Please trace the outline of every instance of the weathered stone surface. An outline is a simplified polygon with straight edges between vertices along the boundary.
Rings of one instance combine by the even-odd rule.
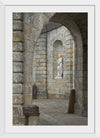
[[[38,89],[38,91],[46,91],[47,88],[43,86],[39,86]]]
[[[23,50],[23,44],[20,42],[13,42],[13,51],[16,52],[22,52]]]
[[[23,99],[23,95],[21,94],[13,94],[13,104],[16,105],[22,105],[24,103]]]
[[[13,61],[19,61],[23,62],[23,53],[19,52],[13,52]]]
[[[22,29],[22,21],[18,20],[13,20],[13,30],[16,31],[21,31]]]
[[[83,62],[83,57],[77,57],[77,61],[76,64],[82,64]]]
[[[23,115],[22,106],[20,105],[13,105],[13,115],[20,115],[18,116]]]
[[[24,90],[23,88],[24,94],[28,93],[26,94],[32,94],[32,85],[31,84],[27,84],[27,82],[24,86]]]
[[[46,67],[39,67],[38,66],[37,71],[46,71]]]
[[[40,33],[40,31],[39,31],[35,28],[25,23],[24,24],[24,37],[27,41],[27,39],[32,41],[35,42],[36,42],[38,37],[39,37]]]
[[[42,13],[45,15],[50,19],[54,14],[55,13]]]
[[[73,62],[66,62],[66,66],[72,66],[73,64]]]
[[[22,19],[22,13],[13,13],[13,19],[19,20],[17,19]]]
[[[83,54],[83,49],[81,47],[77,47],[79,48],[75,50],[77,51],[75,51],[78,57],[81,57]]]
[[[13,62],[13,72],[17,72],[18,73],[23,72],[23,63],[15,62]]]
[[[28,123],[28,125],[40,125],[40,120],[39,116],[29,116]]]
[[[27,39],[31,40],[32,27],[29,25],[25,23],[24,24],[24,33],[25,39]]]
[[[70,45],[67,45],[66,49],[65,47],[66,50],[72,48],[73,48],[73,44],[68,44]]]
[[[76,74],[75,74],[77,78],[82,78],[83,76],[83,72],[81,71],[76,71]]]
[[[71,48],[72,49],[68,49],[67,52],[67,53],[74,52],[75,52],[75,49]]]
[[[43,60],[41,57],[40,62],[42,63],[46,63],[47,62],[45,57]]]
[[[23,32],[19,31],[14,31],[13,34],[13,42],[23,42]]]
[[[67,71],[72,70],[73,70],[73,66],[72,65],[70,66],[66,66]]]
[[[71,40],[67,40],[66,43],[68,45],[73,44],[73,39],[69,39]]]
[[[33,71],[32,65],[33,61],[33,53],[29,52],[25,52],[24,55],[24,76],[25,80],[24,78],[24,83],[32,83],[33,77],[32,75]]]
[[[77,71],[83,70],[83,64],[76,64],[76,67]]]
[[[69,70],[70,71],[64,71],[66,72],[64,73],[70,75],[68,74],[72,75],[71,74],[73,75],[73,71]]]
[[[24,55],[24,59],[25,65],[27,65],[29,64],[29,67],[31,63],[32,64],[34,54],[33,56],[33,52],[25,52]],[[28,66],[26,66],[26,67],[27,67]]]
[[[48,72],[44,71],[36,71],[36,74],[42,74],[44,75]]]
[[[37,50],[36,53],[39,55],[46,55],[46,50],[39,50],[41,51]]]
[[[13,82],[16,83],[22,83],[23,81],[23,74],[21,73],[13,73]]]
[[[49,21],[49,23],[45,25],[42,31],[42,33],[48,32],[58,28],[58,27],[63,26],[59,23]]]
[[[46,44],[46,36],[42,37],[41,38],[41,34],[39,38],[37,41],[36,46],[38,46],[40,42],[42,45],[43,47],[43,44]]]
[[[67,53],[66,56],[66,58],[70,58],[73,57],[73,53]]]
[[[47,85],[46,82],[41,82],[43,83],[37,82],[37,86],[46,86]]]
[[[28,105],[32,104],[33,99],[32,98],[32,93],[30,94],[24,94],[24,104],[27,105]]]
[[[48,94],[48,98],[51,99],[64,99],[64,95],[60,94]]]
[[[67,84],[68,87],[72,87],[74,85],[71,83],[67,83]]]
[[[68,35],[66,38],[67,42],[69,40],[71,40],[73,39],[72,35]]]
[[[67,56],[66,62],[73,62],[73,58],[68,58]]]
[[[39,78],[35,81],[38,82],[46,82],[46,78],[41,78],[41,76],[39,80]],[[39,74],[39,76],[40,76],[40,75]]]
[[[21,116],[15,115],[13,117],[13,125],[25,125],[26,121],[25,116]]]
[[[40,94],[40,92],[37,96],[37,99],[47,99],[47,94]]]
[[[34,29],[35,27],[38,31],[39,29],[42,30],[44,25],[47,23],[48,23],[49,19],[48,20],[47,16],[43,15],[45,14],[39,13],[38,14],[34,14],[34,17],[32,18],[34,18],[32,22],[33,22]]]
[[[43,55],[36,55],[35,58],[39,58],[43,59],[46,58],[46,54],[41,54]]]
[[[13,84],[13,93],[19,94],[17,93],[21,94],[22,92],[22,84]]]
[[[27,41],[25,38],[24,43],[24,47],[25,51],[29,52],[33,52],[34,48],[34,43],[30,40],[27,39]]]
[[[47,91],[46,90],[42,91],[44,90],[38,90],[37,97],[37,99],[46,99],[47,97]]]
[[[46,63],[39,63],[39,60],[35,60],[36,63],[35,64],[36,67],[46,67]]]
[[[42,51],[43,49],[43,51],[46,50],[46,47],[44,47],[40,45],[35,47],[37,48],[36,49],[37,51],[40,50]]]

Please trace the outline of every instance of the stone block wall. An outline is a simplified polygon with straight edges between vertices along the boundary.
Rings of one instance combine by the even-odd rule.
[[[47,49],[47,56],[42,57],[42,54],[46,55],[45,54],[45,48],[42,52],[44,51],[44,53],[43,53],[39,55],[40,51],[38,49],[36,55],[34,52],[34,45],[35,45],[40,34],[41,30],[43,27],[48,21],[48,17],[46,13],[42,14],[36,13],[24,13],[25,16],[24,21],[24,26],[23,23],[23,18],[21,13],[14,13],[13,16],[13,84],[13,108],[14,124],[24,124],[25,119],[22,113],[22,109],[23,103],[24,102],[25,104],[30,103],[30,97],[31,97],[33,81],[37,79],[37,83],[40,88],[41,84],[42,83],[43,87],[43,89],[39,89],[38,93],[44,92],[44,96],[42,97],[46,97],[46,94],[44,90],[49,90],[45,82],[46,77],[42,78],[44,79],[44,83],[41,82],[40,81],[41,79],[39,73],[39,71],[42,75],[44,71],[44,77],[46,74],[51,75],[52,71],[48,71],[48,67],[50,67],[45,63],[46,57],[48,63],[48,59],[53,58],[52,54],[48,54],[50,49]],[[76,87],[75,85],[76,93],[76,105],[75,109],[76,113],[86,115],[87,113],[87,88],[88,90],[87,85],[88,80],[87,73],[88,75],[87,68],[87,50],[88,52],[87,43],[87,18],[86,14],[81,14],[80,16],[75,13],[74,15],[73,12],[71,17],[73,21],[77,24],[80,30],[80,35],[81,36],[77,35],[77,28],[73,27],[71,28],[74,35],[76,39],[75,43],[77,42],[78,44],[78,48],[76,44],[76,50],[72,47],[73,43],[74,43],[71,35],[68,35],[68,32],[66,32],[67,37],[66,44],[67,46],[64,55],[66,58],[64,59],[65,65],[64,77],[67,78],[66,80],[63,88],[68,92],[72,89],[73,76],[72,73],[74,63],[72,63],[73,53],[77,51],[79,52],[74,54],[76,54],[75,67],[76,72],[75,73],[75,81]],[[56,20],[51,20],[53,21],[57,21],[63,24],[67,27],[67,26],[71,27],[71,23],[70,21],[67,23],[68,18],[67,17],[68,13],[60,16],[58,12],[58,17],[56,14]],[[37,74],[34,79],[32,80],[32,67],[34,63],[32,62],[33,60],[33,56],[38,56],[34,58],[36,58],[36,63],[40,62],[38,65],[36,64],[36,69],[35,73]],[[60,96],[56,96],[52,95],[52,91],[49,91],[51,96],[49,98],[57,98]],[[56,28],[54,28],[48,29],[48,26],[44,32],[46,32],[45,33],[54,29]],[[24,49],[23,46],[23,25],[24,27]],[[62,38],[64,33],[61,32],[58,39]],[[82,34],[83,44],[81,44],[81,43],[80,39]],[[55,88],[53,87],[57,86],[52,83],[50,87]],[[61,81],[57,81],[57,85],[59,85]],[[68,97],[69,93],[65,93],[67,95],[63,97]],[[54,39],[56,35],[53,35],[52,41]],[[24,71],[23,70],[23,61],[24,63]],[[83,48],[79,46],[79,45],[83,45]],[[23,99],[23,91],[24,93],[24,101]],[[23,80],[24,82],[24,90],[23,87]],[[43,68],[43,71],[39,70]],[[67,83],[67,88],[65,88],[65,87]],[[69,12],[69,16],[71,15],[71,12],[70,14]],[[57,30],[56,29],[55,34],[56,34]],[[44,44],[42,45],[45,45],[45,41]],[[78,43],[77,40],[78,38]],[[24,52],[24,57],[23,55]],[[44,70],[46,69],[47,71]],[[34,72],[33,75],[34,77]],[[47,82],[48,84],[48,79]],[[80,112],[83,111],[82,113]],[[59,20],[60,17],[60,21]]]
[[[42,98],[40,99],[44,98],[43,99],[47,98],[47,45],[46,47],[47,41],[46,43],[47,39],[46,41],[47,37],[47,35],[48,34],[44,33],[39,36],[41,37],[39,37],[35,47],[34,57],[34,61],[33,74],[33,80],[35,83],[37,87],[37,98]]]
[[[22,110],[23,102],[24,102],[23,99],[23,17],[22,13],[13,13],[13,49],[12,47],[13,51],[13,124],[16,125],[21,124],[19,125],[24,125],[25,123],[25,116],[24,118]]]
[[[64,98],[68,99],[70,94],[70,91],[73,87],[74,80],[73,79],[73,64],[74,66],[73,58],[73,54],[75,51],[74,46],[74,42],[73,38],[68,29],[63,26],[61,26],[48,32],[42,33],[39,37],[35,46],[34,50],[34,54],[33,59],[34,57],[33,66],[33,81],[37,86],[37,98],[43,98],[41,99],[48,98],[59,98],[63,99]],[[57,57],[60,53],[63,57],[63,78],[61,79],[54,79],[55,75],[57,75],[57,65],[56,63]],[[59,49],[59,46],[54,47],[53,44],[53,43],[57,41],[61,41],[62,43],[62,45]]]
[[[51,31],[47,33],[47,82],[48,98],[64,98],[69,99],[70,91],[73,87],[73,63],[73,53],[75,52],[74,45],[74,41],[72,36],[68,29],[63,26],[62,26],[57,29]],[[57,74],[55,68],[58,68],[54,66],[57,64],[55,62],[57,61],[53,58],[56,56],[54,54],[60,54],[58,53],[62,54],[63,58],[63,75],[62,79],[56,79],[54,78],[54,74]],[[61,47],[59,52],[58,46],[57,44],[56,49],[53,46],[56,41],[61,41],[62,43],[62,49]],[[58,52],[57,50],[58,48]],[[57,56],[59,55],[56,55]]]

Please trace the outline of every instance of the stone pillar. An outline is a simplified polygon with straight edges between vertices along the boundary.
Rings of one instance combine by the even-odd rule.
[[[26,13],[25,15],[24,13],[24,89],[23,87],[24,91],[23,89],[24,93],[24,105],[27,105],[32,104],[32,94],[33,78],[33,61],[34,51],[34,47],[36,40],[37,36],[38,38],[39,32],[40,31],[36,32],[38,31],[32,26],[32,19],[34,15],[35,14],[30,14]],[[36,34],[34,33],[35,31],[36,33]]]
[[[41,29],[42,31],[44,25],[49,21],[48,17],[47,17],[41,13],[25,13],[24,16],[24,89],[23,87],[24,95],[24,105],[27,105],[32,104],[32,87],[34,82],[32,81],[34,80],[33,77],[33,71],[34,65],[33,61],[34,55],[34,48],[37,40],[41,32]]]
[[[35,106],[31,105],[26,105],[28,106],[24,106],[23,109],[23,113],[26,117],[26,125],[39,125],[40,124],[39,113],[39,107],[34,105]]]

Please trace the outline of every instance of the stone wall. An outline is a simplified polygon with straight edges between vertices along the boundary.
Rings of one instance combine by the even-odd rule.
[[[51,13],[24,13],[24,25],[23,24],[23,19],[22,14],[18,13],[14,13],[13,16],[13,106],[14,124],[24,124],[24,118],[22,112],[22,107],[23,103],[26,104],[30,104],[31,98],[33,81],[32,78],[35,75],[32,73],[33,69],[33,57],[35,53],[34,52],[34,47],[41,32],[43,28],[43,26],[47,24],[49,20],[58,22],[68,27],[73,35],[75,42],[75,52],[76,56],[75,61],[75,80],[76,100],[75,111],[77,114],[84,115],[82,114],[87,115],[87,86],[87,57],[87,49],[88,51],[87,44],[87,14],[85,13],[79,13],[81,14],[75,13],[55,13],[57,14]],[[72,69],[73,71],[72,64],[70,61],[72,57],[73,48],[71,48],[71,43],[72,43],[71,39],[67,41],[69,49],[67,52],[66,57],[70,57],[66,63],[67,72],[68,71],[68,69],[70,74]],[[24,31],[24,44],[23,41],[23,32]],[[24,100],[23,97],[23,91],[24,93]],[[71,78],[71,76],[69,73],[69,77]],[[51,30],[47,30],[49,31],[53,30],[52,29],[52,27]],[[71,89],[69,85],[69,90]],[[24,68],[23,65],[23,61],[24,63]],[[24,26],[24,30],[23,30],[23,26]],[[24,57],[23,55],[24,52]],[[69,84],[70,86],[70,81]]]
[[[57,29],[51,31],[47,33],[47,84],[48,98],[64,98],[69,99],[70,91],[73,87],[73,54],[75,49],[74,48],[74,41],[72,36],[69,30],[63,26],[62,26]],[[62,55],[63,61],[63,77],[60,79],[55,79],[55,77],[57,74],[57,59],[60,53],[61,57]],[[59,40],[62,44],[63,45],[59,47],[59,45],[57,42],[56,48],[54,45],[56,41],[58,42]]]
[[[18,125],[16,124],[24,125],[25,121],[25,116],[24,118],[22,110],[23,102],[24,102],[23,99],[23,18],[21,13],[13,13],[13,122],[14,126],[15,124]]]
[[[37,98],[47,98],[47,39],[46,41],[47,37],[47,35],[48,34],[45,33],[41,34],[37,41],[34,51],[34,59],[33,63],[34,61],[33,70],[33,82],[36,84],[37,88]]]
[[[67,98],[68,100],[70,92],[70,91],[73,87],[73,63],[73,54],[75,50],[74,47],[74,41],[72,35],[71,35],[69,30],[63,26],[62,26],[59,24],[61,27],[57,26],[57,22],[54,28],[58,27],[59,28],[55,29],[52,30],[50,26],[51,25],[50,23],[45,27],[48,28],[49,28],[50,31],[46,33],[46,32],[41,34],[38,39],[34,49],[34,54],[33,59],[34,57],[33,64],[33,83],[37,85],[37,98]],[[63,78],[61,79],[55,79],[55,77],[57,74],[57,58],[59,54],[63,56]],[[58,44],[54,48],[54,44],[52,43],[56,42],[61,41],[63,46],[59,47]],[[49,27],[47,27],[48,25]],[[44,28],[43,30],[45,30]],[[52,23],[53,25],[53,22]]]

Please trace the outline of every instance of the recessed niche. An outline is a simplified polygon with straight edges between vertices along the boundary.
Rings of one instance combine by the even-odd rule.
[[[53,44],[53,78],[56,79],[62,79],[63,77],[63,44],[61,40],[56,40]]]

